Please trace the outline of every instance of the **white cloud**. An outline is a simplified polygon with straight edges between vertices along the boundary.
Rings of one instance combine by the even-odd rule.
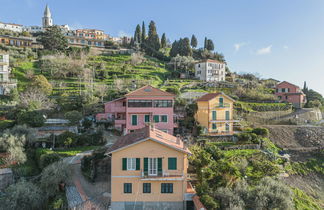
[[[262,48],[258,50],[257,50],[256,54],[259,55],[263,55],[271,53],[272,47],[272,45],[269,46],[264,48]]]
[[[242,43],[238,43],[234,44],[234,45],[235,52],[237,52],[241,49],[239,48],[243,48],[242,47],[247,45],[247,43],[243,42]]]
[[[126,37],[124,36],[128,37],[131,37],[131,35],[122,30],[121,29],[118,33],[118,37]]]
[[[284,45],[283,47],[286,51],[289,47],[287,45]]]

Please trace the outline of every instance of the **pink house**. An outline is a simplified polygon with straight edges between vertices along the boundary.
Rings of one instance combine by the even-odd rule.
[[[295,85],[285,81],[282,82],[276,85],[276,88],[275,95],[278,96],[279,100],[285,102],[292,103],[295,108],[302,108],[303,106],[306,102],[306,97],[305,95],[299,87]]]
[[[105,113],[99,113],[96,117],[97,121],[110,121],[114,123],[114,127],[119,130],[126,134],[132,132],[137,129],[143,128],[148,124],[154,123],[155,127],[158,129],[173,135],[173,130],[176,126],[173,118],[174,112],[173,108],[174,102],[174,95],[170,93],[160,90],[149,85],[148,85],[127,94],[122,98],[121,98],[105,103]]]

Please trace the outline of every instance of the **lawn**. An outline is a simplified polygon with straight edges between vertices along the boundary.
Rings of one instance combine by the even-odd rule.
[[[79,153],[91,150],[94,150],[100,147],[101,146],[85,146],[81,147],[78,147],[62,149],[58,149],[54,150],[39,148],[37,149],[36,154],[38,154],[39,157],[41,154],[45,154],[56,153],[64,157],[70,156],[74,156]]]

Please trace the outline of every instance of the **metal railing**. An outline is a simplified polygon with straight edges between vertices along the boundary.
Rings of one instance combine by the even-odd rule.
[[[149,174],[148,171],[141,170],[141,178],[160,178],[175,177],[179,178],[184,177],[184,173],[182,172],[177,171],[175,172],[167,170],[157,171],[157,173],[155,174]]]
[[[228,103],[219,103],[215,105],[215,108],[229,108],[230,106],[230,104]]]

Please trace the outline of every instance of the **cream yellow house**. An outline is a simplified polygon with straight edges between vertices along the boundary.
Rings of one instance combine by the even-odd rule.
[[[197,104],[198,108],[197,112],[195,116],[196,120],[200,125],[204,127],[205,132],[210,135],[233,135],[233,124],[238,121],[233,119],[233,106],[235,101],[232,98],[221,92],[217,93],[210,93],[203,96],[197,100]]]
[[[180,210],[185,209],[186,201],[192,199],[193,194],[187,190],[187,173],[188,163],[187,156],[191,153],[181,139],[156,129],[152,127],[147,126],[121,137],[112,146],[106,153],[111,156],[111,206],[113,210],[144,209],[169,209]]]

